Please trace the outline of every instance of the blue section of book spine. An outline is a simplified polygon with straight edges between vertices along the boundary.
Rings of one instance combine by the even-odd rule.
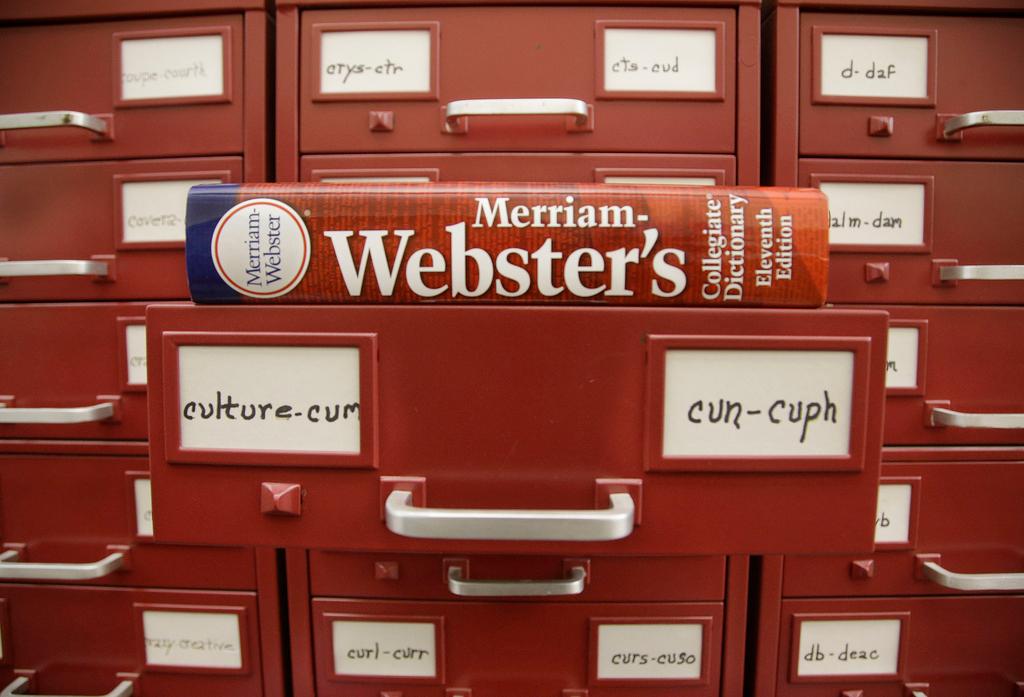
[[[216,270],[212,256],[211,241],[217,226],[224,214],[238,203],[238,184],[214,184],[193,186],[188,193],[186,219],[186,265],[190,294],[195,303],[239,303],[242,297],[224,281]]]

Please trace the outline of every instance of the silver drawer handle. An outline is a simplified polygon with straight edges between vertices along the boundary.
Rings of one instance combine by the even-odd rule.
[[[992,126],[1024,126],[1024,111],[1018,110],[993,110],[989,111],[980,111],[961,114],[946,120],[943,126],[943,136],[949,138],[962,130],[975,127]]]
[[[955,411],[939,407],[932,407],[930,423],[934,427],[976,428],[999,429],[1019,429],[1024,428],[1024,413],[968,413]]]
[[[448,570],[447,581],[449,591],[454,595],[468,597],[514,597],[537,596],[560,596],[577,595],[583,592],[585,586],[586,572],[582,566],[573,566],[569,578],[552,580],[464,580],[462,569],[452,565]]]
[[[109,264],[104,261],[82,260],[40,260],[38,261],[6,261],[0,262],[0,278],[7,277],[71,276],[106,276],[109,272]]]
[[[0,406],[0,424],[71,424],[97,422],[114,418],[114,404],[107,402],[83,407],[57,408],[14,408]]]
[[[1009,590],[1013,591],[1024,590],[1024,573],[958,573],[950,571],[935,562],[926,561],[921,564],[921,572],[924,577],[937,584],[947,588],[966,591]]]
[[[613,493],[609,495],[611,507],[603,510],[450,509],[431,509],[412,505],[412,491],[394,490],[388,496],[385,503],[386,526],[390,531],[406,537],[436,539],[555,541],[604,541],[620,539],[630,535],[634,527],[635,505],[629,493]]]
[[[543,115],[562,115],[574,117],[577,128],[586,128],[590,118],[590,111],[586,102],[577,99],[561,98],[532,98],[530,99],[477,99],[452,101],[446,105],[444,125],[446,134],[459,132],[458,119],[471,116]]]
[[[30,693],[26,692],[29,683],[28,678],[22,677],[18,677],[4,688],[0,693],[0,697],[12,697],[16,695],[28,697],[32,697]],[[131,681],[122,681],[116,687],[106,694],[96,697],[132,697],[133,693],[133,685]],[[36,695],[33,697],[80,697],[82,696],[52,695]]]
[[[944,281],[973,280],[1024,280],[1024,265],[952,265],[940,267],[939,271],[940,279]]]
[[[96,579],[112,574],[124,565],[125,555],[120,552],[115,552],[96,562],[88,563],[43,563],[17,562],[18,550],[10,550],[0,554],[0,579],[11,580],[62,580],[75,581]]]
[[[75,127],[86,129],[100,135],[106,135],[108,131],[108,123],[100,117],[81,112],[61,110],[57,111],[33,112],[9,114],[0,114],[0,131],[7,130],[16,130],[40,128]]]

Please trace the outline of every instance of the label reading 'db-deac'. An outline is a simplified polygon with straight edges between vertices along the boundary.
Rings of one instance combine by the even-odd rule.
[[[178,353],[180,446],[185,449],[201,449],[288,452],[360,453],[360,354],[358,348],[339,346],[252,346],[248,345],[214,346],[189,345],[180,347]]]
[[[812,455],[817,456],[849,454],[853,384],[854,354],[848,350],[775,350],[679,349],[666,351],[663,450],[664,457],[778,455],[789,456]]]
[[[859,675],[896,675],[899,665],[901,623],[900,619],[873,619],[869,620],[838,620],[804,621],[800,623],[799,652],[797,670],[798,676]]]
[[[433,678],[437,676],[438,660],[436,642],[436,625],[432,622],[332,621],[332,638],[334,661],[335,675],[406,677]]]
[[[700,679],[702,670],[703,625],[698,623],[660,624],[601,624],[598,629],[597,679],[632,679],[636,680],[653,679]]]
[[[242,669],[243,663],[239,614],[231,613],[145,610],[142,614],[143,636],[145,647],[146,665],[151,666],[234,669]]]

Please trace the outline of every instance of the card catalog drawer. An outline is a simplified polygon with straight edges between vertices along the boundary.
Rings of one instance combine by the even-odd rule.
[[[1,585],[0,592],[3,637],[0,682],[9,688],[21,677],[28,677],[28,684],[13,693],[20,694],[105,695],[129,681],[137,694],[159,697],[177,697],[183,694],[200,694],[221,697],[250,697],[263,694],[261,660],[277,661],[274,655],[261,659],[256,593],[200,592],[49,586]],[[260,597],[259,603],[274,601]]]
[[[366,697],[396,690],[412,697],[436,697],[453,692],[491,697],[512,693],[560,694],[587,691],[595,697],[615,695],[628,686],[632,695],[719,695],[723,639],[723,603],[591,603],[373,602],[314,597],[312,615],[317,692],[320,697],[339,695]]]
[[[1024,672],[1019,648],[1024,644],[1024,595],[980,597],[842,599],[782,601],[778,669],[778,697],[804,697],[861,692],[880,697],[904,697],[917,689],[927,695],[1015,697]],[[764,636],[761,641],[774,643],[777,638]]]
[[[238,182],[242,181],[242,158],[234,157],[57,164],[40,164],[0,167],[0,198],[10,203],[0,210],[0,226],[5,232],[4,257],[0,262],[0,301],[181,299],[189,297],[184,266],[185,206],[188,189],[197,183]]]
[[[737,89],[736,9],[576,7],[474,7],[320,10],[302,12],[299,65],[299,151],[305,153],[354,152],[552,151],[733,153],[736,149]],[[744,85],[756,99],[754,81]]]
[[[0,321],[5,337],[0,368],[0,438],[145,440],[147,436],[145,305],[141,303],[106,304],[0,305]]]
[[[0,59],[5,68],[4,116],[0,118],[3,143],[0,153],[1,163],[50,161],[93,160],[172,156],[242,154],[248,145],[242,128],[247,115],[262,124],[263,94],[244,94],[243,55],[251,56],[255,70],[264,51],[262,32],[248,31],[242,14],[204,16],[71,24],[44,24],[5,27]],[[258,138],[251,142],[262,148]]]
[[[800,151],[801,155],[998,160],[1018,160],[1024,157],[1024,87],[1017,68],[1024,60],[1024,47],[1018,39],[1024,30],[1024,18],[953,17],[829,14],[808,13],[800,16]]]
[[[964,453],[964,461],[927,461],[883,464],[876,527],[876,551],[874,555],[809,557],[795,556],[786,557],[783,592],[786,597],[925,594],[990,591],[1024,591],[1024,517],[1019,515],[1020,500],[1024,494],[1024,462],[986,459],[987,452]],[[996,451],[990,454],[999,458],[1004,454]]]
[[[736,158],[732,156],[698,155],[558,153],[507,153],[449,153],[305,156],[301,160],[301,180],[335,182],[400,181],[417,182],[440,181],[514,181],[593,182],[619,184],[736,185]]]
[[[0,460],[0,525],[3,547],[9,556],[0,561],[0,578],[8,581],[87,582],[97,585],[124,585],[242,590],[255,588],[255,564],[251,548],[190,547],[155,544],[148,460],[140,457],[24,455],[1,455]]]
[[[885,444],[890,445],[971,445],[1024,444],[1024,373],[1018,369],[1024,359],[1024,309],[1009,307],[935,307],[885,306],[891,317],[886,375]]]
[[[830,301],[953,304],[1020,304],[1024,298],[1024,253],[1016,235],[1010,233],[1024,218],[1024,202],[1018,194],[1024,184],[1024,163],[852,160],[804,160],[800,162],[799,185],[820,188],[830,197]]]
[[[309,556],[311,594],[367,598],[429,599],[534,597],[538,595],[558,596],[559,601],[615,601],[723,600],[725,591],[725,558],[721,556],[689,557],[562,557],[471,555],[458,556],[375,553],[353,553],[311,550]]]
[[[153,309],[149,316],[151,446],[157,526],[166,541],[430,552],[526,553],[717,554],[772,550],[870,550],[877,484],[886,315],[878,312],[500,307],[202,307],[179,305]]]

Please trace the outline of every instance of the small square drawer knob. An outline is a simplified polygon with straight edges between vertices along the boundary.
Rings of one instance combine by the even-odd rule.
[[[891,137],[894,132],[894,117],[890,116],[870,116],[868,123],[868,131],[870,136],[875,137]]]
[[[869,579],[874,577],[875,571],[875,563],[873,559],[865,559],[863,560],[855,560],[851,562],[850,569],[850,576],[854,579]]]
[[[293,483],[263,482],[261,486],[261,512],[268,515],[301,516],[302,492],[301,484]]]

